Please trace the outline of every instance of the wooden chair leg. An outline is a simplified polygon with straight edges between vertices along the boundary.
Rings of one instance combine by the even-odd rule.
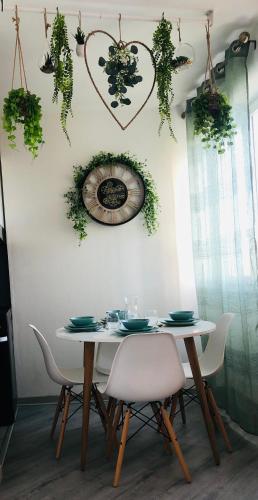
[[[61,410],[62,412],[62,407],[64,398],[65,390],[65,386],[62,386],[59,397],[55,412],[55,413],[51,429],[50,436],[51,440],[53,438],[56,427]]]
[[[105,433],[107,432],[107,426],[108,422],[107,415],[105,408],[103,408],[104,403],[104,401],[102,406],[102,402],[100,399],[100,393],[98,393],[97,389],[93,384],[92,387],[92,393],[95,403],[95,405],[101,420],[103,428]]]
[[[211,389],[207,384],[206,388],[208,401],[214,413],[214,415],[217,426],[221,433],[226,446],[228,452],[232,454],[232,447],[227,434],[224,424],[223,420],[219,411],[214,397]]]
[[[71,390],[72,389],[68,388],[65,396],[65,400],[62,417],[62,421],[60,431],[59,437],[56,450],[56,459],[59,459],[60,457],[63,444],[65,431],[68,417],[70,403],[71,395]]]
[[[166,434],[166,428],[163,421],[162,417],[161,417],[159,408],[157,404],[158,403],[152,402],[151,405],[152,410],[158,425],[158,432],[163,433],[164,441],[164,448],[171,453],[173,452],[171,446],[171,445],[164,434]]]
[[[161,405],[161,411],[164,423],[166,427],[173,446],[178,459],[185,478],[187,482],[191,482],[191,477],[188,466],[185,461],[179,444],[172,424],[169,418],[167,411]]]
[[[108,447],[107,449],[108,457],[111,458],[113,453],[114,447],[114,446],[118,447],[118,441],[116,431],[117,433],[117,427],[118,427],[122,412],[124,402],[120,401],[117,406],[116,409],[113,422],[111,422],[109,426],[108,437]]]
[[[172,424],[175,416],[177,406],[178,394],[174,394],[172,397],[171,404],[170,417],[169,417]]]
[[[178,394],[178,396],[180,408],[181,416],[183,425],[184,424],[186,424],[186,420],[185,407],[184,403],[183,392],[180,390]]]
[[[129,425],[130,415],[131,417],[131,411],[129,408],[126,410],[124,422],[122,430],[121,438],[118,455],[115,471],[113,482],[113,486],[116,487],[118,486],[120,481],[121,471],[124,455],[127,438]]]

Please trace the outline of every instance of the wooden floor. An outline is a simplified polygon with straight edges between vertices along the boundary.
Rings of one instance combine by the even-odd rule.
[[[193,478],[191,485],[185,483],[174,455],[168,455],[164,450],[161,437],[150,429],[145,429],[129,442],[126,452],[120,487],[115,489],[111,486],[113,473],[113,464],[106,459],[103,430],[97,414],[91,413],[90,449],[87,469],[84,473],[79,469],[81,416],[79,412],[68,424],[62,458],[58,463],[54,457],[54,443],[49,438],[51,420],[54,409],[52,405],[25,406],[19,410],[18,417],[5,464],[3,481],[0,487],[0,500],[32,499],[49,500],[93,499],[98,500],[114,499],[183,500],[189,499],[208,500],[247,500],[258,499],[258,448],[230,430],[229,432],[234,451],[231,456],[225,451],[222,440],[218,438],[221,455],[221,466],[214,466],[202,421],[199,407],[192,405],[187,412],[187,423],[185,427],[177,417],[175,427]],[[140,424],[132,422],[132,428]]]

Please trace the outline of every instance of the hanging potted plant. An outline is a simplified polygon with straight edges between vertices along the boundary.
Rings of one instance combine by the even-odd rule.
[[[162,18],[157,27],[153,35],[153,53],[156,64],[157,95],[159,103],[159,109],[160,119],[159,134],[163,125],[166,121],[171,135],[175,140],[175,137],[172,125],[171,104],[173,100],[174,96],[172,78],[176,68],[174,59],[175,47],[172,42],[171,37],[172,27],[172,23],[164,18],[164,12]]]
[[[205,80],[202,90],[199,96],[194,99],[192,106],[194,117],[194,134],[200,136],[202,141],[207,149],[213,147],[220,154],[224,154],[226,145],[233,145],[233,138],[236,133],[235,129],[236,127],[231,112],[232,108],[227,97],[216,85],[213,68],[211,54],[210,43],[209,20],[206,28],[206,32],[208,53]],[[207,79],[208,72],[208,81]]]
[[[79,24],[77,28],[75,35],[73,35],[77,43],[76,48],[76,53],[78,57],[84,57],[84,47],[86,36],[85,38],[85,33],[82,31],[81,26],[81,11],[79,11],[79,17],[78,15]]]
[[[76,46],[76,53],[78,57],[84,57],[84,51],[85,35],[84,33],[78,25],[75,35],[74,34],[74,39],[75,37],[77,43]]]
[[[46,74],[50,74],[54,72],[55,69],[54,66],[52,59],[50,55],[50,49],[48,41],[48,30],[51,25],[48,23],[46,9],[44,9],[44,17],[45,37],[45,46],[43,54],[39,62],[39,67],[42,72]]]
[[[13,70],[12,87],[4,101],[3,112],[3,129],[8,133],[9,146],[15,150],[16,144],[16,134],[17,124],[21,124],[23,127],[24,143],[25,147],[29,150],[35,159],[38,155],[38,151],[41,144],[43,144],[43,136],[41,124],[42,112],[40,102],[40,98],[33,94],[28,90],[23,57],[19,32],[19,21],[17,6],[15,12],[15,16],[13,20],[15,24],[16,34],[16,40],[14,62]],[[17,56],[17,50],[19,55],[18,59],[20,78],[20,88],[16,89],[13,88]]]
[[[60,14],[57,8],[57,13],[54,21],[50,47],[50,56],[53,62],[55,68],[54,75],[54,85],[53,102],[58,102],[58,96],[60,92],[62,95],[62,100],[60,120],[62,128],[70,145],[70,139],[67,130],[67,119],[69,112],[72,116],[72,110],[71,106],[73,93],[73,62],[68,40],[68,33],[64,15]]]

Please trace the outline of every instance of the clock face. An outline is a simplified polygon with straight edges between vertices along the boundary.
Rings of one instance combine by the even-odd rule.
[[[98,222],[108,225],[117,225],[125,223],[129,221],[137,215],[143,206],[145,197],[145,187],[142,177],[137,173],[125,165],[119,163],[114,165],[100,165],[90,172],[85,179],[82,191],[82,195],[85,206],[90,216]]]

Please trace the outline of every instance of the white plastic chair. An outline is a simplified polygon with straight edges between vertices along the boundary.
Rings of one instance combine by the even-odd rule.
[[[108,343],[104,342],[98,344],[96,359],[95,366],[96,371],[103,374],[108,375],[110,374],[111,367],[119,344],[117,343]]]
[[[205,385],[206,393],[211,412],[217,425],[221,432],[227,448],[230,453],[232,448],[227,435],[222,418],[218,409],[214,396],[210,387],[209,387],[207,379],[219,371],[223,367],[226,341],[230,326],[235,315],[231,313],[224,313],[216,323],[216,331],[209,335],[208,341],[205,350],[198,358],[201,372]],[[186,379],[192,379],[193,377],[190,365],[189,363],[183,363],[183,367]]]
[[[83,385],[84,379],[84,372],[83,368],[74,368],[70,369],[64,368],[59,368],[56,363],[48,343],[43,335],[34,325],[30,324],[29,326],[33,331],[40,345],[44,359],[46,370],[52,381],[62,386],[59,397],[52,425],[50,436],[53,437],[61,411],[63,410],[62,420],[59,437],[56,450],[56,458],[59,459],[60,457],[63,444],[65,431],[69,413],[70,402],[75,399],[82,403],[82,397],[72,391],[73,386]],[[107,380],[106,376],[98,374],[94,370],[93,378],[92,393],[105,430],[107,418],[104,405],[100,395],[96,389],[96,384]]]
[[[116,411],[113,426],[114,436],[118,426],[124,403],[127,407],[124,420],[113,484],[113,486],[118,486],[121,474],[121,470],[127,438],[129,423],[132,413],[131,402],[152,402],[152,408],[159,408],[153,413],[160,424],[160,430],[165,429],[174,448],[186,480],[190,483],[191,479],[188,467],[185,461],[168,415],[160,401],[179,391],[185,383],[185,377],[174,339],[171,334],[158,334],[142,335],[134,334],[126,337],[120,344],[116,353],[107,383],[98,387],[100,392],[119,401]]]

